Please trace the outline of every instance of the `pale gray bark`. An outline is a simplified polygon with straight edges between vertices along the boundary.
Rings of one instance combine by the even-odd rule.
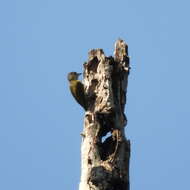
[[[129,190],[129,169],[130,147],[130,141],[126,139],[124,131],[127,121],[124,111],[126,100],[126,96],[128,81],[128,77],[130,68],[129,65],[128,48],[124,41],[118,40],[115,45],[114,57],[106,57],[102,49],[90,50],[89,55],[88,62],[84,64],[84,83],[86,95],[86,100],[88,104],[88,110],[85,114],[84,123],[84,129],[82,134],[81,157],[82,166],[81,173],[80,190]]]

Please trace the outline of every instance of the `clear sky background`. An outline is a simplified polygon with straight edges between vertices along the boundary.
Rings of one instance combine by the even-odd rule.
[[[0,190],[77,190],[80,179],[80,147],[84,113],[82,109],[72,98],[68,88],[67,73],[71,71],[81,72],[89,50],[93,48],[103,48],[107,55],[112,55],[115,41],[120,37],[128,43],[132,69],[129,77],[128,98],[126,109],[129,124],[126,128],[126,134],[132,144],[132,151],[130,169],[131,190],[161,190],[168,189],[177,190],[190,189],[190,154],[189,150],[190,128],[190,58],[190,36],[190,2],[186,0],[138,0],[98,0],[94,1],[86,0],[5,0],[0,0],[0,7]]]

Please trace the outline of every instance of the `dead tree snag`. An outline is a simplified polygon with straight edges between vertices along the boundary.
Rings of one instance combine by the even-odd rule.
[[[84,130],[83,130],[81,150],[82,155],[81,160],[82,164],[81,173],[80,190],[129,190],[129,169],[130,147],[130,141],[125,138],[124,128],[128,122],[124,112],[126,101],[126,95],[128,82],[128,78],[130,67],[129,68],[128,46],[123,40],[118,40],[115,45],[114,57],[106,57],[102,49],[90,50],[88,60],[84,65],[84,81],[83,81],[85,89],[87,105],[88,108],[85,114],[84,123]]]

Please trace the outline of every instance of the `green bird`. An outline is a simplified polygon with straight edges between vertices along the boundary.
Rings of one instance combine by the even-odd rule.
[[[75,99],[85,110],[86,112],[87,108],[85,97],[84,86],[81,81],[78,80],[79,75],[81,75],[81,73],[74,72],[70,72],[68,75],[68,80],[70,84],[70,90],[72,94]]]

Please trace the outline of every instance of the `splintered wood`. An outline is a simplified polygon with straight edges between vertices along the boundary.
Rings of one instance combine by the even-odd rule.
[[[81,157],[82,166],[81,169],[81,173],[80,190],[129,190],[129,169],[130,147],[130,141],[125,138],[124,128],[128,122],[124,112],[126,101],[126,95],[128,82],[128,78],[130,67],[129,68],[128,46],[123,40],[118,40],[115,45],[114,57],[106,57],[102,49],[90,50],[88,60],[84,65],[84,82],[88,110],[85,114],[84,125],[84,129],[82,134]]]

